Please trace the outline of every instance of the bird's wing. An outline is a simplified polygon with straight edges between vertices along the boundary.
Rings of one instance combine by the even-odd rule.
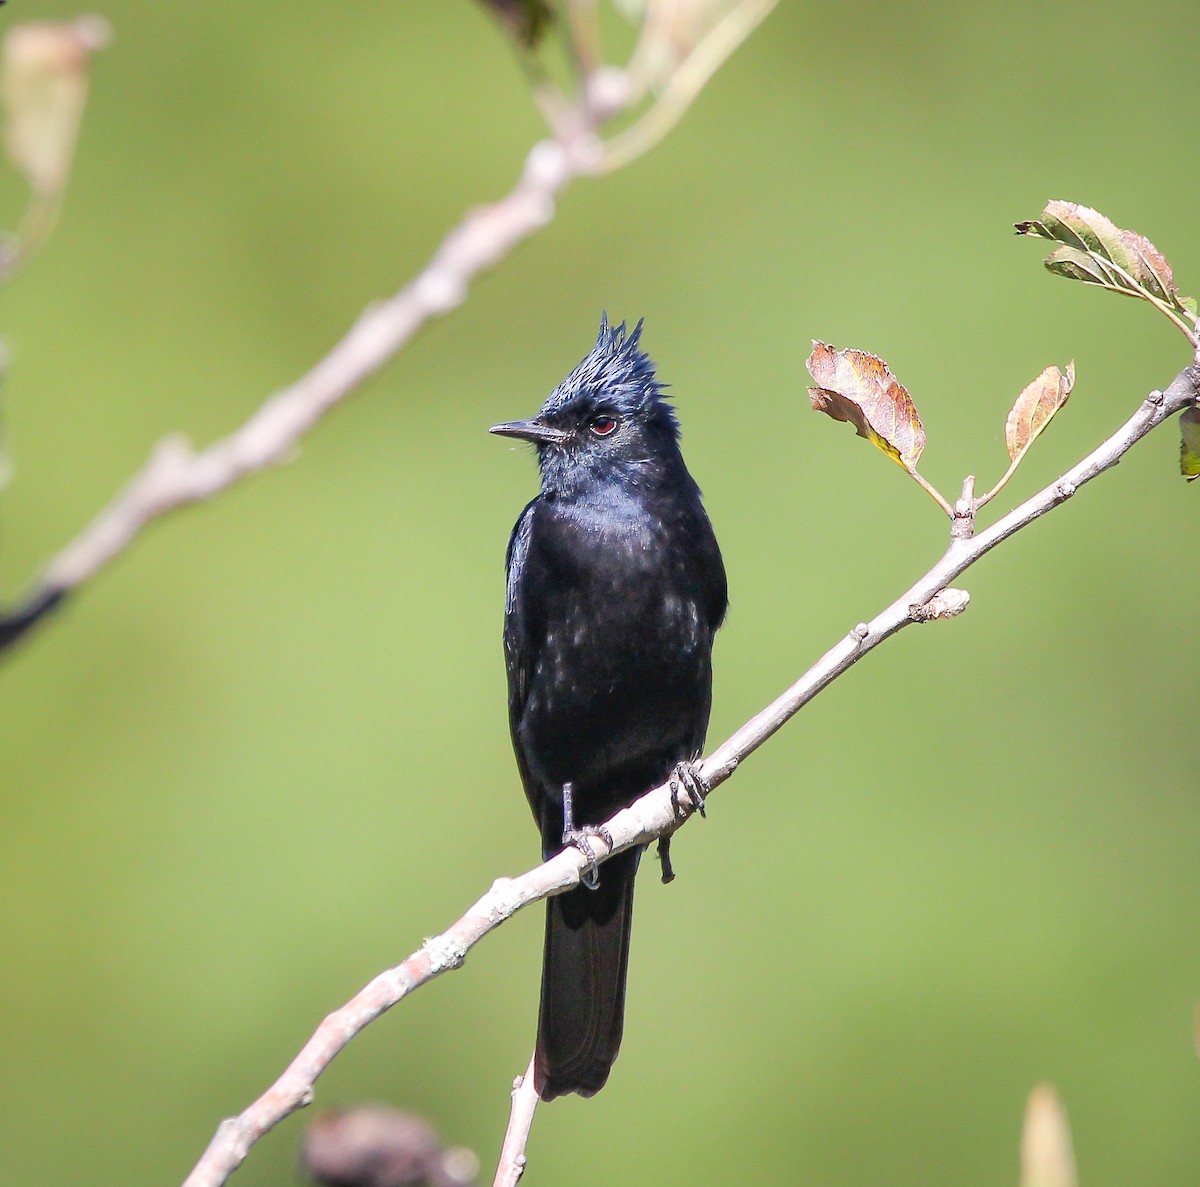
[[[722,555],[709,525],[709,546],[704,566],[707,588],[707,606],[710,629],[714,635],[724,621],[728,608],[728,592],[726,575]]]
[[[519,771],[534,816],[540,827],[542,790],[531,775],[518,730],[528,696],[531,675],[536,661],[537,633],[527,621],[520,590],[528,555],[536,499],[528,504],[513,528],[506,555],[507,587],[503,637],[508,685],[508,703],[511,734]]]

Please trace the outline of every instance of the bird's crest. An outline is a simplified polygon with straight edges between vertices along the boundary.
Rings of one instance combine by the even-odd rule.
[[[630,333],[624,321],[615,327],[609,325],[606,313],[602,313],[599,331],[594,347],[559,385],[546,402],[542,412],[551,415],[563,411],[580,399],[591,401],[602,398],[629,412],[641,411],[656,403],[666,413],[673,429],[675,425],[673,413],[662,396],[664,386],[657,381],[653,361],[639,346],[644,320],[640,320]]]

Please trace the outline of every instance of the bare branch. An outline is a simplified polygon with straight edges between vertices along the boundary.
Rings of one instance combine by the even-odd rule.
[[[499,1159],[493,1187],[516,1187],[523,1175],[527,1160],[525,1150],[535,1111],[540,1098],[535,1083],[535,1056],[531,1057],[526,1073],[514,1081],[510,1119]]]
[[[164,440],[115,500],[44,569],[21,605],[0,617],[0,651],[22,637],[73,589],[111,562],[154,520],[178,508],[210,498],[252,473],[289,460],[303,435],[401,350],[425,323],[460,306],[475,278],[552,219],[559,194],[577,177],[610,171],[649,149],[671,128],[719,66],[768,14],[778,0],[741,0],[717,22],[669,78],[665,89],[638,122],[606,143],[598,137],[601,126],[639,99],[622,68],[598,65],[598,33],[586,3],[571,6],[573,36],[580,70],[585,70],[578,107],[563,108],[564,99],[548,84],[534,79],[534,91],[556,135],[532,147],[519,181],[505,198],[469,212],[445,239],[423,271],[391,298],[367,308],[330,352],[310,372],[266,401],[238,430],[198,452],[181,436]]]
[[[269,399],[237,431],[196,453],[182,437],[167,438],[156,448],[143,468],[105,510],[46,567],[23,607],[0,621],[0,647],[15,641],[67,593],[111,562],[154,520],[182,506],[208,499],[250,474],[288,460],[303,434],[394,356],[430,318],[448,313],[463,302],[474,279],[552,219],[558,194],[574,179],[594,169],[600,149],[591,127],[581,127],[568,139],[542,141],[530,151],[522,175],[510,193],[498,202],[472,210],[446,238],[421,274],[389,299],[367,308],[337,345],[310,372]]]
[[[858,624],[790,688],[750,720],[699,765],[699,773],[711,790],[727,780],[739,765],[809,701],[879,643],[911,624],[951,616],[965,605],[961,591],[947,590],[949,583],[997,545],[1071,497],[1083,485],[1116,464],[1134,444],[1173,415],[1200,401],[1200,362],[1185,368],[1165,392],[1152,392],[1125,424],[1073,468],[976,536],[953,537],[943,557],[907,591],[867,623]],[[379,975],[344,1007],[328,1016],[279,1080],[239,1116],[224,1121],[183,1187],[219,1187],[245,1158],[251,1146],[281,1119],[312,1101],[315,1082],[333,1059],[364,1027],[411,992],[443,972],[461,966],[473,945],[526,905],[576,886],[588,862],[578,849],[569,848],[520,877],[500,880],[445,932],[430,939],[402,964]],[[592,842],[597,860],[674,832],[694,811],[689,797],[674,795],[669,783],[651,790],[607,822],[613,848],[597,837]],[[503,1156],[516,1166],[534,1110],[523,1095],[519,1107],[516,1101]]]

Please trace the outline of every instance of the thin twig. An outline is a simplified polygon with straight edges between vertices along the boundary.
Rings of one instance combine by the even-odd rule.
[[[535,1057],[531,1056],[526,1073],[514,1081],[510,1119],[502,1147],[494,1180],[493,1187],[516,1187],[522,1177],[527,1161],[525,1151],[535,1112],[540,1098],[535,1083]]]
[[[946,514],[949,518],[954,519],[954,509],[939,491],[920,474],[914,467],[907,470],[910,475],[930,496]]]
[[[460,966],[474,944],[526,905],[575,886],[588,862],[579,850],[571,847],[516,879],[501,879],[444,933],[431,939],[399,966],[381,974],[345,1006],[327,1017],[278,1081],[240,1115],[224,1121],[183,1187],[219,1187],[245,1158],[252,1145],[281,1119],[312,1101],[315,1082],[341,1050],[370,1022],[417,988],[443,972]],[[857,625],[784,693],[745,724],[698,766],[701,777],[713,791],[729,778],[739,765],[814,697],[873,648],[906,626],[948,616],[939,610],[925,614],[924,609],[953,580],[994,547],[1071,497],[1080,487],[1116,464],[1134,444],[1171,416],[1200,401],[1200,361],[1182,371],[1165,392],[1152,392],[1125,424],[1073,468],[977,535],[953,539],[940,560],[902,595],[868,622]],[[612,848],[599,838],[592,839],[596,860],[674,832],[694,810],[688,797],[677,798],[668,783],[648,792],[607,822]],[[966,603],[960,593],[950,608],[955,613]]]
[[[1084,250],[1103,267],[1113,269],[1126,284],[1122,285],[1098,283],[1098,287],[1123,295],[1144,299],[1168,318],[1187,338],[1195,350],[1200,348],[1200,340],[1194,324],[1190,324],[1178,315],[1171,305],[1152,293],[1128,271],[1114,260],[1099,255],[1085,246]]]
[[[1003,489],[1015,473],[1018,467],[1025,456],[1027,450],[1021,450],[1011,461],[1005,472],[992,488],[976,500],[976,507],[981,508],[994,499]]]
[[[684,61],[672,73],[665,88],[650,108],[633,125],[606,142],[598,171],[609,172],[628,164],[659,142],[678,122],[715,72],[769,14],[778,0],[743,0],[713,27]]]
[[[585,97],[589,81],[594,75],[601,61],[602,51],[599,23],[594,0],[569,0],[567,7],[567,46],[576,78],[577,91],[581,97]]]

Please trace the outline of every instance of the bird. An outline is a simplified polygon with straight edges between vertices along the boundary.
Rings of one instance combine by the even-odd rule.
[[[589,860],[579,886],[547,900],[540,1004],[534,1063],[535,1084],[543,1101],[570,1093],[591,1096],[606,1083],[622,1039],[634,882],[643,847],[621,851],[597,868],[591,837],[605,836],[604,821],[668,778],[702,810],[705,787],[694,764],[702,752],[712,701],[712,645],[728,607],[726,572],[713,528],[679,449],[679,423],[641,341],[643,324],[610,326],[605,313],[593,348],[553,391],[534,418],[494,425],[489,432],[533,444],[540,467],[540,491],[525,507],[512,530],[506,554],[507,586],[503,634],[510,729],[519,774],[541,836],[543,860],[574,844]],[[664,882],[673,878],[668,845],[660,841]]]

